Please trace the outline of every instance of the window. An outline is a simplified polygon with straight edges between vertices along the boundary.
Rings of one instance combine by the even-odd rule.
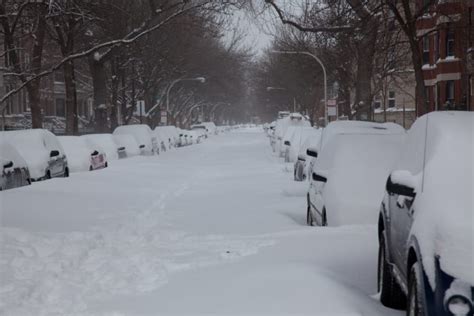
[[[65,117],[65,100],[62,98],[57,98],[56,101],[56,116]]]
[[[455,85],[454,81],[451,80],[446,82],[446,101],[448,101],[453,102],[454,100],[455,89]]]
[[[429,37],[424,35],[422,44],[423,46],[423,64],[425,64],[425,65],[430,63],[429,57],[430,53],[429,48]]]
[[[381,101],[379,99],[375,99],[377,100],[374,100],[374,106],[373,104],[374,109],[379,109],[381,106]]]
[[[389,91],[388,103],[388,107],[391,108],[395,107],[396,106],[395,93],[394,91]]]
[[[446,39],[446,57],[454,56],[455,54],[455,35],[454,30],[450,29],[447,30]]]
[[[64,80],[63,73],[60,71],[55,71],[54,74],[54,81],[57,82],[64,82]]]
[[[434,37],[434,53],[435,63],[440,58],[439,53],[439,32],[437,32]]]

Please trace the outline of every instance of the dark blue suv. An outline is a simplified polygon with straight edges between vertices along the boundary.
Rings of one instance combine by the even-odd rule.
[[[407,138],[396,168],[389,177],[386,184],[386,194],[382,204],[378,223],[379,241],[378,284],[381,302],[387,307],[407,309],[407,315],[423,316],[458,315],[473,315],[474,286],[474,169],[474,113],[462,112],[436,112],[423,116],[416,121],[408,133]]]

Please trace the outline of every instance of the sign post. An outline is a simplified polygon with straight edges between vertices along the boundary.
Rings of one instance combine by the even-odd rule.
[[[327,109],[328,117],[336,117],[336,119],[338,115],[337,106],[337,101],[334,99],[329,99],[327,102]]]

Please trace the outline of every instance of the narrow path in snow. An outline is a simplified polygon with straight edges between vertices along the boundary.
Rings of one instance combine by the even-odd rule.
[[[267,138],[257,128],[209,138],[205,143],[166,153],[158,157],[139,157],[111,163],[111,168],[97,172],[72,175],[71,179],[56,179],[29,187],[0,193],[1,201],[0,315],[158,315],[171,314],[266,315],[283,314],[334,315],[400,315],[383,307],[371,296],[375,291],[376,257],[376,227],[345,227],[334,229],[313,229],[305,226],[305,184],[291,182],[292,172],[271,151]]]

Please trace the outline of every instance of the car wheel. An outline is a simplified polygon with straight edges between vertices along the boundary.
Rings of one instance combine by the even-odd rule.
[[[65,178],[69,177],[69,169],[66,167],[64,171],[63,177],[64,176]]]
[[[307,199],[307,225],[310,226],[314,226],[314,221],[311,213],[311,209],[309,208],[311,208],[309,200],[309,196]]]
[[[45,178],[48,180],[52,178],[51,175],[50,171],[48,170],[46,174]]]
[[[378,283],[378,290],[380,293],[380,300],[382,304],[390,308],[401,309],[406,308],[406,298],[400,286],[397,282],[393,275],[388,263],[386,251],[385,246],[385,241],[383,235],[380,240],[379,248],[377,277]]]
[[[89,170],[89,171],[93,171],[93,169],[92,165],[90,165]]]
[[[109,167],[108,166],[108,162],[105,163],[105,168]]]
[[[327,217],[327,215],[326,208],[323,208],[321,222],[321,226],[328,226]]]
[[[426,315],[420,289],[421,289],[421,282],[422,278],[420,265],[417,261],[412,267],[410,271],[409,280],[408,297],[408,301],[407,316],[424,316]]]

